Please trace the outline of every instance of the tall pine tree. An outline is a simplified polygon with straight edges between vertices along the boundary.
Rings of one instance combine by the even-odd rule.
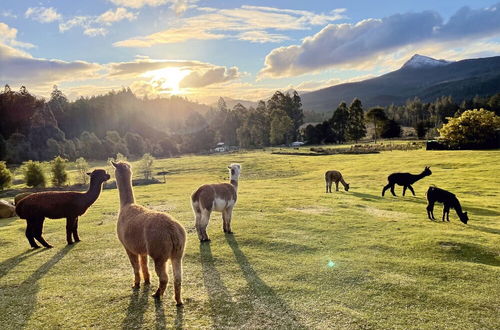
[[[349,140],[353,140],[357,142],[366,135],[366,127],[364,121],[364,114],[361,101],[359,99],[355,98],[351,104],[349,108],[349,122],[347,128],[347,136]]]

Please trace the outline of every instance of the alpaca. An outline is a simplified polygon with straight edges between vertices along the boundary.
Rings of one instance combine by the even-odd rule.
[[[135,203],[131,179],[132,173],[130,165],[125,162],[111,162],[114,168],[120,200],[120,208],[117,225],[117,231],[118,237],[126,251],[134,271],[135,278],[133,288],[138,289],[140,285],[140,270],[142,270],[144,284],[148,285],[150,281],[147,260],[148,255],[153,259],[156,272],[159,278],[159,286],[153,297],[159,298],[164,294],[168,281],[168,276],[166,270],[166,263],[170,259],[172,266],[174,281],[175,300],[178,306],[183,304],[181,296],[182,268],[182,262],[186,240],[186,233],[183,226],[166,213],[149,210]]]
[[[35,239],[47,248],[53,247],[46,242],[42,236],[43,226],[45,218],[55,219],[66,218],[66,238],[68,244],[73,244],[73,237],[75,242],[79,242],[78,229],[78,217],[84,214],[89,207],[97,200],[102,190],[102,186],[105,181],[109,180],[110,176],[102,169],[96,169],[91,173],[87,173],[90,177],[90,184],[87,192],[61,191],[50,191],[34,193],[27,196],[18,201],[16,205],[16,212],[20,218],[27,220],[27,226],[25,234],[32,248],[39,248],[35,241]]]
[[[350,186],[349,185],[349,184],[345,182],[342,175],[339,171],[333,170],[325,172],[326,189],[326,193],[331,193],[331,191],[332,183],[335,182],[336,187],[336,191],[339,191],[338,187],[339,185],[339,181],[341,182],[344,187],[345,191],[348,191]]]
[[[412,193],[415,197],[415,193],[411,185],[417,181],[423,178],[432,174],[430,167],[426,166],[421,174],[415,175],[408,173],[394,173],[388,176],[388,184],[384,187],[382,192],[382,196],[384,196],[386,190],[390,188],[390,190],[393,196],[396,196],[394,189],[395,183],[403,187],[403,195],[404,197],[407,187]]]
[[[238,179],[241,172],[241,164],[231,164],[228,168],[230,171],[231,178],[230,183],[210,184],[203,185],[200,187],[193,193],[191,198],[193,211],[195,215],[195,224],[200,242],[206,242],[210,241],[206,231],[212,210],[222,212],[223,224],[223,231],[228,234],[232,234],[231,225],[232,211],[237,199]]]
[[[445,215],[448,222],[449,222],[449,214],[450,208],[454,208],[461,221],[466,225],[469,219],[467,212],[463,212],[459,201],[456,196],[452,193],[442,189],[435,187],[430,186],[427,192],[427,201],[428,199],[427,213],[430,220],[435,220],[433,212],[435,202],[443,203],[444,204],[442,221],[445,221]]]

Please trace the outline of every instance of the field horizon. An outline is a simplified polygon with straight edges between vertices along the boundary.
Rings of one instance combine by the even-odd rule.
[[[133,272],[125,252],[116,235],[116,223],[119,204],[117,189],[105,189],[99,198],[80,219],[80,243],[66,247],[63,220],[45,220],[44,238],[55,248],[31,250],[24,234],[26,222],[17,218],[0,219],[0,322],[4,329],[67,328],[208,328],[367,329],[376,328],[399,329],[499,329],[500,289],[498,282],[500,271],[500,192],[498,188],[499,151],[421,151],[384,151],[379,154],[306,156],[276,155],[266,150],[160,159],[155,160],[154,171],[169,170],[166,183],[134,187],[136,202],[152,209],[167,212],[185,226],[188,236],[184,264],[183,293],[184,307],[176,308],[173,296],[171,269],[169,264],[169,284],[161,302],[150,297],[158,285],[158,278],[153,271],[151,286],[132,291]],[[227,165],[231,163],[242,163],[237,203],[233,215],[233,236],[222,233],[221,214],[213,211],[208,229],[212,242],[199,244],[190,203],[191,193],[201,184],[228,181]],[[432,184],[456,194],[470,219],[467,225],[462,224],[452,209],[449,222],[441,222],[442,204],[436,204],[434,213],[438,222],[427,219],[425,192]],[[380,194],[389,174],[395,172],[419,173],[428,165],[433,173],[413,185],[417,196],[402,196],[402,187],[396,186],[396,197]],[[325,170],[340,170],[351,189],[325,194]],[[90,165],[110,170],[109,164],[98,162]]]

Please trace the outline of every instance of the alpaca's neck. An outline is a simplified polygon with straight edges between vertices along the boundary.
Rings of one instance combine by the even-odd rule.
[[[104,183],[91,178],[90,185],[89,183],[89,188],[85,194],[84,195],[86,200],[86,204],[90,205],[94,203],[98,198],[102,190],[102,184]]]
[[[425,177],[427,175],[425,174],[427,173],[423,172],[417,175],[413,175],[413,182],[415,182]]]
[[[453,205],[452,206],[455,210],[458,215],[461,216],[463,213],[460,202],[459,202],[457,198],[455,198],[453,202]]]
[[[347,184],[343,178],[344,177],[340,177],[340,181],[343,186],[346,187],[347,185]]]
[[[118,180],[117,178],[117,187],[119,191],[120,202],[120,206],[123,207],[129,204],[133,204],[135,201],[132,185],[131,178],[130,178],[126,180]]]
[[[230,182],[231,186],[232,184],[237,191],[238,188],[238,179],[237,177],[235,178],[231,178]]]

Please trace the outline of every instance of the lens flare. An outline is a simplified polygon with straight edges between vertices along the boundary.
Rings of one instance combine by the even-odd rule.
[[[327,264],[328,267],[331,268],[335,267],[336,265],[336,263],[334,261],[330,260],[329,260]]]

